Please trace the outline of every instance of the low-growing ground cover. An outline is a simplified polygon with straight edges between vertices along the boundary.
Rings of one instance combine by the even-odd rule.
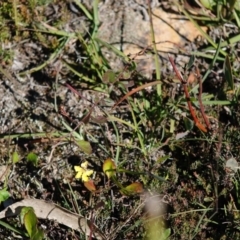
[[[239,239],[239,163],[239,101],[239,1],[117,1],[61,1],[11,0],[0,3],[0,61],[0,135],[0,172],[1,190],[0,239],[181,239]],[[165,35],[171,28],[177,37],[161,40],[160,35]]]

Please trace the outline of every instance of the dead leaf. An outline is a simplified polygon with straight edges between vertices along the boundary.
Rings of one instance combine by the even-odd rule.
[[[82,216],[74,213],[58,206],[50,202],[47,202],[43,200],[33,199],[24,199],[24,200],[14,203],[4,210],[0,212],[0,219],[8,217],[11,217],[19,215],[23,207],[32,207],[34,210],[37,218],[43,219],[54,220],[63,225],[87,235],[91,233],[93,237],[94,237],[98,240],[103,240],[107,238],[104,235],[96,226],[92,226],[92,223],[86,219]]]
[[[96,191],[96,188],[94,183],[93,180],[88,180],[90,181],[84,182],[84,185],[89,191],[94,192]]]

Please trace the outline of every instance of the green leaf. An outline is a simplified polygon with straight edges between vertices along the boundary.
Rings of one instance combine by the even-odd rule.
[[[20,158],[17,152],[15,152],[17,151],[13,152],[12,156],[12,160],[13,164],[14,164],[18,162]]]
[[[114,161],[110,158],[109,158],[105,160],[103,164],[103,172],[107,175],[108,179],[109,179],[115,175],[116,166]]]
[[[20,214],[20,218],[21,222],[25,227],[30,238],[30,240],[41,240],[44,238],[44,234],[43,230],[39,229],[38,230],[37,223],[37,218],[33,208],[31,207],[23,207],[21,210]]]
[[[132,72],[130,71],[125,70],[122,74],[121,72],[121,78],[125,80],[130,79],[130,78],[132,74]]]
[[[31,239],[32,239],[33,236],[36,235],[37,229],[37,218],[33,209],[34,208],[28,208],[28,210],[24,215],[24,219],[23,217],[25,227]]]
[[[27,161],[31,162],[34,166],[37,166],[38,162],[38,156],[34,153],[32,152],[28,154],[27,157]]]
[[[39,229],[38,230],[37,228],[36,233],[32,238],[31,236],[31,240],[42,240],[44,238],[44,234],[43,230]]]
[[[9,193],[6,189],[5,187],[4,189],[0,190],[0,203],[5,201],[9,198],[10,194]]]
[[[90,155],[92,153],[92,149],[91,145],[88,141],[82,140],[78,140],[77,143],[80,149],[85,153]]]
[[[190,119],[186,117],[183,118],[186,130],[192,131],[190,130],[192,130],[194,126],[194,122]]]
[[[101,40],[102,39],[96,38],[94,40],[102,45],[106,47],[110,50],[112,51],[118,56],[124,59],[125,63],[131,64],[129,65],[130,69],[135,69],[136,67],[136,65],[134,61],[130,61],[132,60],[121,51],[115,47],[113,45]]]
[[[230,2],[230,8],[232,8],[232,4],[234,4],[234,8],[238,11],[240,11],[240,0],[234,0],[236,1],[233,0],[231,1]]]
[[[24,217],[26,213],[30,210],[34,210],[33,209],[32,207],[24,207],[21,209],[20,216],[20,220],[23,225],[24,223]]]
[[[234,90],[234,83],[233,78],[231,65],[230,60],[228,54],[225,59],[224,66],[224,76],[228,83],[229,88],[227,89],[229,90],[230,87],[230,90]]]
[[[143,186],[142,184],[138,182],[135,182],[133,183],[122,189],[121,188],[121,193],[125,195],[131,195],[138,194],[143,192]]]
[[[158,159],[157,159],[156,163],[162,163],[171,157],[168,155],[164,156],[163,156]]]
[[[165,228],[164,235],[164,239],[168,239],[170,237],[171,233],[171,228],[167,228],[166,230]]]
[[[189,61],[187,65],[187,69],[190,69],[193,65],[195,60],[195,56],[193,55],[191,55]]]
[[[200,0],[201,4],[206,8],[212,10],[213,6],[217,4],[216,3],[214,0]]]
[[[115,82],[116,80],[116,75],[113,71],[109,70],[105,72],[102,78],[102,82],[106,84],[111,84]]]

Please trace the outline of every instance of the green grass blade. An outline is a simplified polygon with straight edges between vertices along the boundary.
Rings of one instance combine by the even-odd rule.
[[[67,43],[69,39],[70,38],[64,38],[57,48],[56,49],[50,56],[49,59],[42,64],[29,70],[22,72],[18,75],[22,76],[27,74],[31,74],[32,73],[40,70],[53,61],[57,58],[63,49],[64,47]]]
[[[91,14],[87,9],[80,1],[76,0],[74,0],[74,2],[84,13],[89,20],[93,21],[93,18]]]
[[[122,58],[123,58],[124,61],[128,63],[131,63],[131,61],[129,57],[124,54],[124,53],[108,43],[101,40],[97,38],[93,39],[98,42],[109,49],[109,50],[113,51],[116,55]]]
[[[27,233],[25,233],[25,232],[18,229],[5,222],[1,220],[0,221],[0,225],[11,231],[12,231],[18,234],[23,236],[28,237]]]
[[[148,11],[150,19],[150,29],[152,44],[153,45],[154,57],[156,73],[156,80],[160,80],[161,76],[160,65],[158,54],[157,47],[156,48],[155,34],[154,30],[153,23],[152,15],[150,2],[148,2]],[[161,84],[158,84],[157,87],[157,92],[160,97],[162,95]]]
[[[217,44],[210,38],[208,34],[203,31],[202,29],[192,17],[188,13],[178,2],[179,1],[174,1],[175,3],[181,10],[184,14],[194,25],[203,36],[214,48],[215,49],[217,49]],[[227,54],[227,53],[220,49],[220,53],[225,57]]]
[[[231,65],[230,60],[228,54],[225,59],[224,66],[224,74],[226,81],[227,79],[228,85],[230,88],[230,90],[234,90],[234,82],[233,78]]]

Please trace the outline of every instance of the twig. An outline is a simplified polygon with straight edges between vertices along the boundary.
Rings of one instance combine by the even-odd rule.
[[[113,110],[115,108],[122,102],[130,96],[139,91],[151,86],[157,85],[163,83],[160,81],[154,81],[146,84],[142,84],[144,85],[138,86],[139,87],[133,89],[125,95],[116,103],[114,105],[111,110]]]
[[[192,106],[189,93],[187,88],[186,81],[185,82],[182,76],[178,70],[172,58],[169,55],[169,60],[178,78],[182,84],[183,86],[184,91],[188,106],[190,113],[193,119],[195,124],[201,131],[206,132],[207,132],[207,129],[200,123]]]
[[[198,67],[197,69],[196,67],[197,77],[199,81],[199,92],[198,99],[201,113],[205,123],[209,131],[211,128],[211,126],[205,113],[204,108],[202,101],[202,81],[200,75]]]

